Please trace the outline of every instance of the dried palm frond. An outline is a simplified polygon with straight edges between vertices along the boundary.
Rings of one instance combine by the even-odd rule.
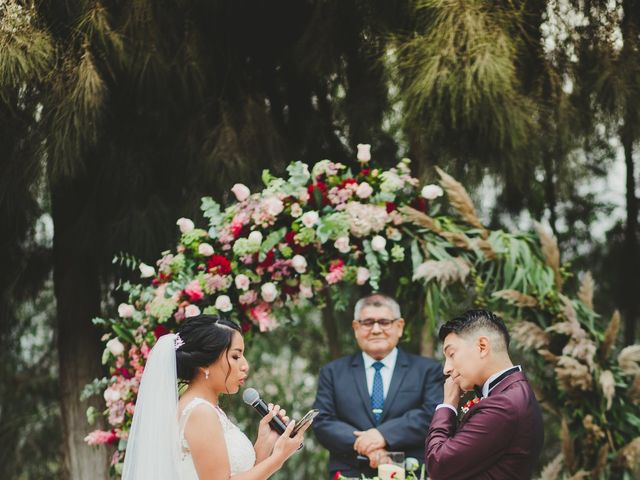
[[[589,436],[589,442],[597,441],[605,437],[605,433],[598,425],[593,422],[593,416],[589,414],[584,417],[583,421],[583,425],[587,432]]]
[[[447,192],[450,201],[453,206],[467,223],[481,230],[482,237],[486,239],[488,237],[488,233],[477,215],[472,201],[465,188],[456,180],[437,166],[436,169],[441,178],[440,183]]]
[[[558,382],[560,388],[568,392],[581,391],[590,391],[593,385],[593,379],[588,366],[571,357],[562,355],[558,360],[555,370]]]
[[[580,470],[570,477],[569,478],[568,480],[580,480],[584,478],[587,478],[591,476],[591,473],[583,470]]]
[[[562,471],[563,459],[563,455],[564,454],[560,453],[550,462],[544,467],[538,480],[556,480],[559,478]]]
[[[443,231],[439,234],[446,239],[452,244],[458,247],[463,248],[469,250],[471,249],[471,244],[470,240],[464,233],[460,232],[453,232]]]
[[[538,304],[537,299],[533,297],[515,290],[506,289],[495,292],[491,295],[493,296],[511,301],[511,303],[518,307],[534,307]]]
[[[561,449],[563,457],[563,461],[569,471],[573,471],[575,462],[574,449],[572,438],[569,427],[568,421],[565,415],[563,415],[561,423],[561,430],[560,434],[561,440]]]
[[[562,284],[562,279],[560,271],[560,254],[555,236],[548,234],[539,222],[534,222],[534,226],[540,240],[543,254],[547,265],[551,267],[554,272],[556,288],[560,289]]]
[[[624,374],[631,375],[635,375],[640,374],[640,345],[630,345],[621,350],[618,356],[618,363],[620,367]]]
[[[437,225],[434,219],[422,212],[418,210],[408,206],[404,206],[399,209],[403,216],[406,221],[410,222],[423,227],[432,231],[436,233],[441,233],[442,229]]]
[[[613,374],[610,370],[606,370],[601,373],[599,380],[603,393],[607,401],[607,405],[606,409],[610,410],[615,393],[615,380]]]
[[[472,239],[472,244],[477,248],[482,251],[485,256],[488,260],[492,260],[496,258],[497,254],[488,240],[480,238]]]
[[[586,272],[582,279],[578,294],[578,298],[587,306],[593,310],[593,296],[595,284],[591,272]]]
[[[621,319],[620,314],[617,309],[613,314],[609,324],[605,333],[604,339],[601,346],[600,354],[602,359],[606,359],[612,351],[612,348],[615,343],[618,333]]]
[[[545,349],[539,349],[537,352],[548,362],[554,364],[558,362],[560,358],[560,356],[558,356],[550,352],[549,350]]]
[[[456,257],[449,260],[428,260],[416,268],[413,275],[413,280],[424,279],[427,283],[432,280],[437,280],[442,286],[449,285],[456,282],[464,282],[470,272],[470,267],[466,260]]]
[[[636,404],[640,403],[640,374],[637,374],[627,392],[627,397],[632,403]]]
[[[545,332],[539,326],[532,322],[524,321],[520,321],[511,329],[513,339],[526,351],[534,349],[537,350],[548,345],[549,343],[549,338]]]
[[[600,448],[598,452],[596,464],[592,471],[592,478],[598,478],[603,471],[607,464],[608,455],[609,451],[609,443],[605,442]]]
[[[629,469],[634,470],[640,467],[640,437],[636,437],[629,443],[619,450],[618,454],[618,458],[620,458]]]

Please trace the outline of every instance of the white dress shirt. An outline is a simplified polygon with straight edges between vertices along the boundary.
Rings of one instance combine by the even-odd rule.
[[[380,369],[383,385],[384,398],[386,398],[390,385],[398,354],[398,349],[394,348],[386,357],[380,360],[384,366]],[[369,396],[372,394],[374,374],[375,374],[375,368],[371,365],[378,360],[376,360],[364,352],[362,352]]]

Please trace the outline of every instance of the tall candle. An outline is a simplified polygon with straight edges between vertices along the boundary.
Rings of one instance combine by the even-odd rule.
[[[378,467],[378,477],[382,480],[405,480],[405,472],[404,468],[394,464],[386,463],[388,464],[380,464]]]

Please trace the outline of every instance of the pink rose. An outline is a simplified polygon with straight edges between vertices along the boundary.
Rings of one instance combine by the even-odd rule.
[[[178,225],[180,230],[183,234],[191,232],[195,227],[193,221],[187,218],[181,217],[183,218],[178,219],[176,223],[176,225]]]
[[[366,182],[362,182],[357,188],[356,191],[356,195],[360,198],[365,199],[369,197],[370,197],[373,192],[373,188]]]
[[[232,310],[233,306],[230,297],[226,295],[221,295],[216,298],[215,304],[215,308],[220,311],[224,312],[228,312]]]
[[[298,254],[293,257],[291,261],[292,266],[296,272],[301,274],[305,272],[307,268],[308,265],[306,260],[303,256]]]
[[[239,303],[243,305],[249,305],[255,303],[257,299],[257,292],[253,290],[251,290],[239,296]]]
[[[359,162],[365,163],[370,161],[371,160],[371,156],[370,149],[371,148],[370,144],[358,144],[357,147],[357,158]]]
[[[203,256],[208,257],[213,255],[214,253],[214,247],[207,243],[201,243],[198,247],[198,253]]]
[[[184,292],[191,302],[196,302],[204,298],[204,293],[202,289],[198,280],[193,280],[185,287]]]
[[[249,277],[243,274],[240,274],[235,277],[235,284],[237,289],[245,291],[248,290],[248,289],[250,285],[250,281]]]
[[[334,243],[334,247],[340,252],[343,253],[347,253],[351,251],[351,248],[349,242],[349,237],[345,236],[341,236],[343,237],[339,237]]]
[[[273,302],[277,298],[278,292],[277,288],[275,284],[271,282],[267,282],[261,286],[261,296],[265,302]]]
[[[263,204],[268,214],[272,216],[276,216],[281,213],[284,209],[284,205],[282,201],[278,198],[274,196],[266,198],[263,202]]]
[[[359,285],[364,285],[370,277],[370,273],[368,269],[364,267],[358,267],[357,272],[356,279],[356,283]]]
[[[130,318],[134,315],[135,311],[135,309],[132,305],[123,303],[121,303],[118,307],[118,313],[121,318]]]
[[[300,294],[303,298],[307,298],[308,299],[313,297],[313,290],[311,286],[305,284],[301,284],[299,288],[300,288]]]
[[[198,306],[192,304],[187,306],[184,310],[184,316],[187,318],[196,316],[200,314],[201,312]]]
[[[319,214],[315,211],[310,211],[305,213],[304,213],[301,218],[302,223],[307,227],[310,228],[316,224],[318,222],[319,218]]]
[[[243,184],[239,183],[235,183],[231,189],[232,192],[235,196],[238,201],[241,202],[247,199],[250,195],[250,191],[248,187]]]

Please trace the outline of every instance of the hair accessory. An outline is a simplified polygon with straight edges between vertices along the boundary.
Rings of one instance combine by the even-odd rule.
[[[182,340],[179,334],[180,333],[176,333],[174,339],[174,346],[175,350],[177,350],[182,346],[183,346],[185,342]]]

